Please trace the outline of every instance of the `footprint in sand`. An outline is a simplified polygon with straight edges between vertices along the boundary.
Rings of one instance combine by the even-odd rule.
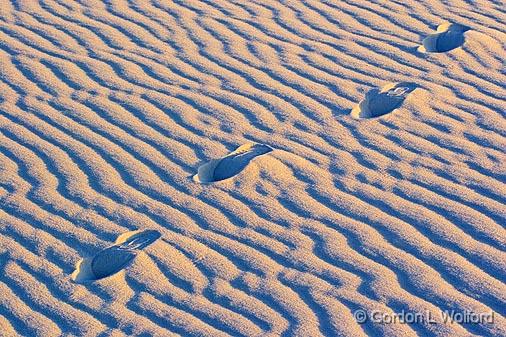
[[[249,163],[252,160],[256,157],[273,151],[273,149],[267,145],[255,143],[248,143],[239,147],[234,151],[227,155],[219,159],[212,160],[199,167],[198,172],[193,178],[195,182],[206,183],[216,182],[230,178],[240,173]]]
[[[432,34],[427,37],[422,41],[422,45],[418,49],[418,51],[423,52],[430,52],[437,53],[446,52],[454,49],[464,44],[465,38],[464,33],[470,29],[470,28],[463,25],[450,23],[445,23],[437,26],[437,33]]]
[[[352,117],[358,119],[365,119],[378,117],[389,113],[401,106],[406,97],[417,88],[416,84],[408,82],[403,82],[401,83],[392,83],[385,86],[380,90],[376,88],[369,91],[363,100],[352,109],[351,114]]]
[[[81,260],[76,269],[71,276],[74,281],[79,282],[98,280],[112,275],[120,271],[128,265],[142,249],[148,246],[159,238],[161,235],[157,230],[146,230],[142,231],[136,231],[128,232],[118,237],[114,245],[104,249],[94,256],[93,258]]]

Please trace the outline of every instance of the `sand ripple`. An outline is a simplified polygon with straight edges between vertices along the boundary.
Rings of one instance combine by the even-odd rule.
[[[3,1],[0,7],[0,276],[0,335],[13,336],[281,336],[466,336],[471,335],[506,336],[506,146],[504,49],[506,15],[501,1],[311,1],[67,1]],[[109,246],[120,234],[139,229],[158,231],[162,237],[127,262],[121,272],[90,283],[75,283],[71,277],[77,263]],[[403,324],[357,323],[352,314],[360,309],[369,312],[430,312],[437,318],[441,310],[495,312],[495,324],[438,323]],[[404,81],[417,87],[398,104],[383,103],[381,118],[364,121],[351,118],[349,113],[372,89]],[[225,162],[218,173],[219,184],[198,184],[192,179],[201,164],[220,157],[247,143],[263,144],[276,150],[254,160]],[[469,26],[464,43],[447,53],[418,53],[417,46],[443,21]]]

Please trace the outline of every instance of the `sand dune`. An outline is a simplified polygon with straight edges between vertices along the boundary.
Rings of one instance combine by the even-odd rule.
[[[0,5],[0,288],[0,336],[506,336],[506,84],[505,68],[506,14],[502,1],[426,0],[419,1],[311,0],[275,1],[204,0],[178,1],[40,1],[3,1]],[[373,311],[389,318],[400,312],[430,314],[436,322],[390,323],[371,320]],[[441,312],[493,314],[493,322],[448,322]],[[368,314],[365,323],[356,318],[357,311]]]

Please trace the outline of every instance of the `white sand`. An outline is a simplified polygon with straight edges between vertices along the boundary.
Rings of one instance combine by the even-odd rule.
[[[425,0],[180,1],[100,1],[26,0],[0,3],[0,336],[352,336],[506,336],[506,102],[506,13],[503,1]],[[159,231],[162,237],[138,253],[128,266],[111,276],[92,282],[76,283],[71,276],[80,260],[91,258],[127,232],[147,229]],[[245,163],[227,163],[231,178],[203,185],[193,180],[202,164],[221,158],[247,143],[265,144],[275,150]],[[383,102],[390,112],[372,119],[356,119],[349,115],[370,90],[407,81],[417,87],[397,103]],[[422,41],[444,23],[457,23],[470,29],[462,33],[463,45],[443,53],[420,52]],[[358,310],[391,314],[395,312],[431,313],[437,323],[400,324],[358,323],[352,315]],[[494,323],[443,323],[440,311],[494,313]]]

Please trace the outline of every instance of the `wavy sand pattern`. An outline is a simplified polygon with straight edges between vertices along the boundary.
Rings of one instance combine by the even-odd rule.
[[[506,336],[506,169],[505,72],[506,14],[502,1],[298,0],[82,1],[44,0],[0,2],[0,336],[383,336]],[[110,276],[88,283],[74,282],[71,276],[78,262],[108,247],[121,234],[136,230],[157,230],[162,236]],[[247,143],[261,143],[276,149],[215,184],[199,184],[192,179],[201,164],[220,157]],[[349,114],[371,89],[406,81],[417,86],[394,112],[369,120],[355,120]],[[418,53],[422,40],[445,21],[469,27],[462,44],[446,53]],[[360,309],[369,312],[431,312],[438,323],[397,324],[357,323],[352,314]],[[443,323],[439,313],[446,310],[494,313],[494,323]]]

